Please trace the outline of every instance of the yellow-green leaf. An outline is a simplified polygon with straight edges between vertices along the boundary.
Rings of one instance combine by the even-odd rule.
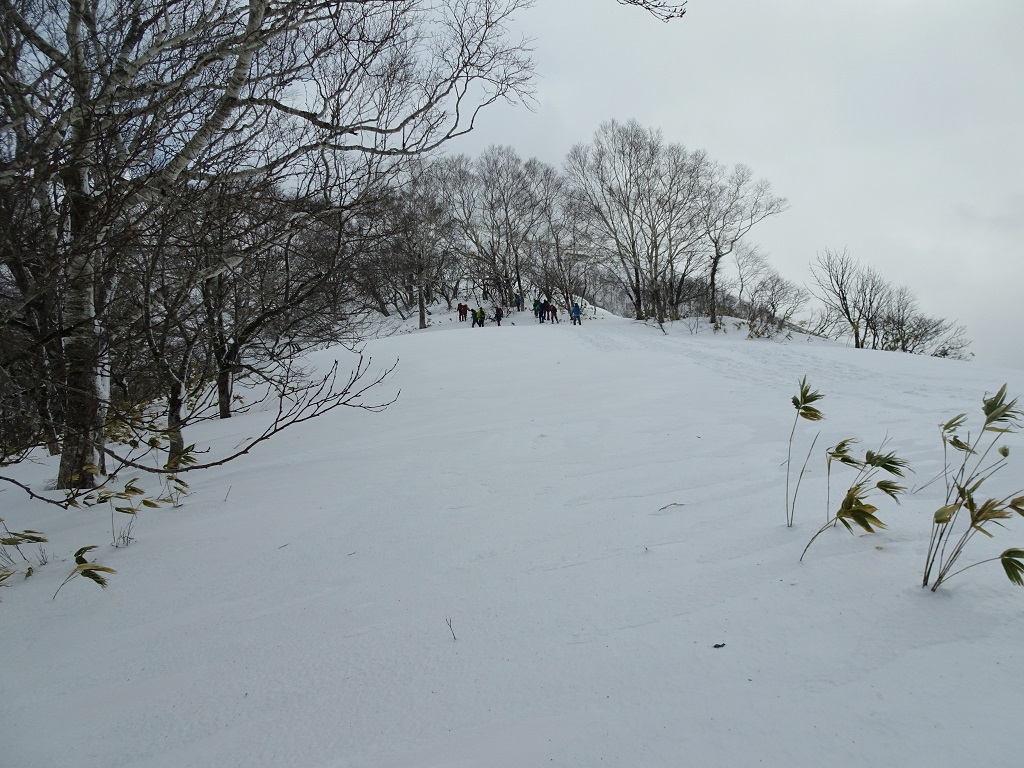
[[[969,445],[961,440],[958,436],[954,436],[950,441],[950,445],[954,448],[963,452],[971,454],[976,453]]]
[[[965,423],[966,423],[967,415],[966,413],[961,413],[951,419],[944,424],[940,426],[943,432],[947,432],[954,431]]]
[[[1024,550],[1017,548],[1012,548],[1004,551],[1000,556],[1001,563],[1008,578],[1015,584],[1019,586],[1024,586]]]
[[[944,506],[935,512],[934,519],[935,524],[943,525],[949,523],[953,515],[959,510],[960,505],[958,504]]]

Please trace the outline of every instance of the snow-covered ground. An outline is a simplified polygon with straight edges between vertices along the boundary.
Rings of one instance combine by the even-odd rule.
[[[823,449],[845,437],[858,437],[861,451],[884,441],[914,465],[908,485],[921,487],[943,467],[938,424],[963,411],[977,425],[982,397],[1007,382],[1011,395],[1024,394],[1024,371],[849,348],[822,340],[749,341],[741,331],[693,333],[685,322],[660,330],[602,314],[581,326],[537,324],[524,315],[480,330],[436,314],[433,328],[369,342],[374,369],[401,360],[381,399],[401,389],[399,401],[379,415],[344,408],[286,432],[235,463],[188,477],[193,491],[179,508],[143,511],[129,548],[113,548],[107,509],[62,511],[31,503],[14,487],[0,489],[1,512],[11,530],[43,529],[51,562],[0,592],[3,670],[0,751],[5,768],[307,767],[742,766],[1007,766],[1019,764],[1018,708],[1024,699],[1024,591],[1008,582],[997,562],[973,568],[934,593],[919,587],[931,518],[944,493],[937,482],[896,504],[876,501],[888,529],[867,536],[829,528],[798,563],[801,550],[826,517]],[[815,432],[822,431],[800,492],[794,528],[785,527],[785,458],[798,382],[803,376],[823,394],[824,422],[798,424],[794,453],[802,459]],[[195,426],[188,438],[223,454],[257,432],[266,413]],[[79,577],[50,598],[72,567],[75,548],[99,544],[90,557],[117,570],[106,591]],[[976,537],[964,564],[1024,544],[1024,520],[1013,520],[992,540]],[[993,496],[1024,488],[1019,435],[1013,434],[1009,468],[991,480]],[[7,469],[41,487],[56,473],[51,462]],[[833,504],[853,473],[833,466]],[[351,355],[333,350],[311,357],[319,367]]]

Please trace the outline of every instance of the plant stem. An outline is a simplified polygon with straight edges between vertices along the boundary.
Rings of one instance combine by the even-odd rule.
[[[795,417],[789,438],[786,467],[787,467],[786,484],[786,505],[785,509],[786,515],[787,527],[792,527],[792,519],[790,501],[790,485],[791,459],[793,440],[796,428],[799,418],[799,410]]]
[[[804,556],[813,542],[815,541],[818,536],[830,527],[835,524],[838,518],[836,517],[829,520],[814,534],[805,547],[799,559],[801,563]]]
[[[931,591],[935,592],[941,582],[950,579],[950,578],[978,565],[981,565],[986,563],[1000,560],[1000,557],[995,557],[977,562],[963,568],[942,578],[941,580],[937,580]]]
[[[813,440],[804,463],[802,467],[794,490],[792,508],[788,518],[788,527],[792,527],[795,516],[795,508],[796,502],[803,476],[817,440],[820,435],[820,431]]]

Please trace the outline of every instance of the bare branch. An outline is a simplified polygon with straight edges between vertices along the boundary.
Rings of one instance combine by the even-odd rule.
[[[681,3],[669,3],[662,0],[617,0],[620,4],[638,7],[644,9],[656,18],[666,22],[677,18],[681,18],[685,13],[685,2]]]

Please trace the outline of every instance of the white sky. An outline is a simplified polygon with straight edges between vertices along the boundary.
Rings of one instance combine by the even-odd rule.
[[[892,283],[910,285],[925,312],[965,323],[977,359],[1024,367],[1024,348],[1016,339],[1024,315],[1017,293],[1024,280],[1024,193],[1019,176],[1024,168],[1024,48],[1017,39],[1024,29],[1024,4],[1008,0],[774,0],[690,0],[685,18],[666,24],[609,0],[543,0],[520,16],[521,31],[536,41],[537,110],[499,106],[485,113],[475,133],[451,149],[474,156],[490,144],[509,144],[521,154],[559,165],[573,143],[589,141],[602,120],[633,120],[663,130],[666,140],[704,149],[723,164],[745,163],[790,201],[790,209],[750,233],[783,275],[800,284],[809,280],[808,264],[822,248],[848,248],[853,258],[879,268]]]

